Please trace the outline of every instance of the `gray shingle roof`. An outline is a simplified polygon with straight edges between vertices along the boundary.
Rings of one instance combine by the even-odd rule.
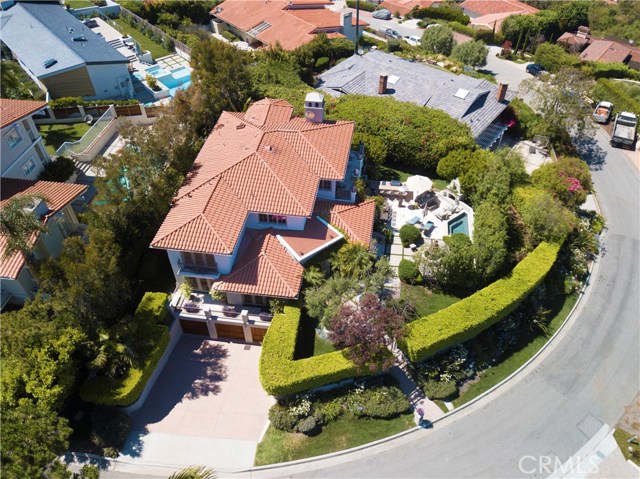
[[[1,13],[0,30],[2,40],[27,67],[40,79],[85,64],[101,64],[128,63],[127,59],[59,4],[53,3],[18,3]],[[50,59],[55,59],[56,63],[47,69],[43,63]],[[73,37],[83,36],[86,41],[74,41]]]
[[[413,62],[379,51],[373,51],[361,56],[355,55],[345,60],[320,76],[318,88],[335,97],[345,94],[360,94],[372,96],[392,96],[400,101],[406,101],[441,110],[470,127],[474,138],[478,138],[482,133],[507,106],[510,100],[515,97],[515,92],[507,92],[506,100],[500,103],[496,99],[498,86],[484,79],[478,79],[463,75],[456,75],[425,64]],[[383,95],[378,94],[379,79],[381,74],[400,77],[396,83],[388,83],[387,93]],[[458,90],[466,90],[466,94],[462,91],[456,96]]]

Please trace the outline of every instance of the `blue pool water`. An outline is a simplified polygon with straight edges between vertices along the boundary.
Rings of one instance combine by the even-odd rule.
[[[463,214],[449,221],[448,225],[448,229],[449,235],[456,233],[462,233],[469,236],[468,218],[466,213]]]
[[[144,80],[147,74],[149,74],[153,76],[168,89],[170,90],[171,96],[174,96],[178,90],[187,89],[191,83],[191,70],[187,67],[182,67],[169,71],[157,65],[152,67],[151,67],[141,73],[134,73],[137,79]]]

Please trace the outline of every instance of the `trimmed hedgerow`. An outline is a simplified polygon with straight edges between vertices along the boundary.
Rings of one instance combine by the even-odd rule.
[[[155,345],[142,361],[141,367],[129,369],[122,378],[111,378],[100,376],[86,381],[80,389],[80,397],[87,402],[111,406],[128,406],[132,404],[138,399],[164,352],[170,340],[170,335],[167,326],[156,325],[149,334]]]
[[[400,346],[412,362],[418,362],[440,351],[470,339],[500,320],[515,309],[543,280],[555,262],[561,245],[543,242],[513,269],[509,275],[495,282],[465,299],[433,314],[419,319],[407,325],[407,335],[399,341]]]
[[[640,115],[640,103],[626,92],[616,85],[617,82],[604,78],[600,78],[597,82],[593,90],[593,96],[596,101],[606,100],[611,102],[614,104],[616,111],[628,111]]]
[[[153,292],[146,292],[140,302],[136,310],[134,319],[139,324],[147,325],[158,324],[168,325],[170,321],[170,315],[166,305],[169,295],[165,293]]]
[[[292,306],[285,306],[283,313],[275,315],[263,341],[259,365],[260,380],[265,391],[272,395],[283,396],[315,388],[356,376],[357,372],[356,366],[346,358],[343,351],[338,351],[317,356],[295,360],[294,354],[300,321],[300,309]]]

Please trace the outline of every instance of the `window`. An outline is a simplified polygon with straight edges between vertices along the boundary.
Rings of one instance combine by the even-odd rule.
[[[27,176],[34,170],[35,166],[35,162],[33,158],[33,157],[28,160],[22,165],[22,170],[25,176]]]
[[[5,138],[10,147],[11,148],[13,148],[17,145],[22,141],[22,138],[20,134],[16,128],[14,127],[5,134]]]
[[[285,225],[287,224],[287,220],[286,216],[266,214],[260,213],[259,216],[259,222],[262,223],[268,223],[281,224]]]
[[[320,190],[331,190],[332,188],[332,182],[329,180],[320,180],[319,187]]]

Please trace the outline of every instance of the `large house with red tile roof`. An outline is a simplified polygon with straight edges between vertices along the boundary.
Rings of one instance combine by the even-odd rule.
[[[484,28],[498,31],[506,18],[512,15],[531,15],[537,13],[539,10],[527,4],[517,0],[465,0],[460,6],[463,10],[464,14],[470,17],[470,25],[475,28]]]
[[[606,63],[623,63],[636,70],[640,70],[640,49],[631,44],[612,39],[597,39],[591,38],[588,45],[579,56],[582,61],[594,61]]]
[[[152,242],[150,247],[166,250],[178,283],[187,283],[204,300],[202,304],[184,303],[177,294],[172,301],[185,331],[252,341],[260,340],[268,324],[256,316],[273,299],[296,299],[299,293],[305,262],[324,249],[344,239],[370,245],[375,209],[374,201],[356,204],[355,181],[361,176],[365,151],[350,151],[355,124],[351,121],[324,121],[324,98],[318,93],[310,93],[305,100],[305,118],[293,117],[293,105],[283,100],[265,99],[252,104],[245,113],[223,112],[176,196],[172,207]],[[228,305],[235,306],[238,310],[224,313],[208,293],[213,290],[225,294]]]
[[[24,195],[31,195],[42,198],[37,200],[31,211],[43,222],[47,229],[43,234],[34,234],[29,241],[32,248],[33,260],[41,260],[50,257],[56,257],[61,253],[63,240],[72,234],[80,231],[80,224],[70,204],[87,190],[87,186],[65,183],[42,181],[31,181],[22,179],[2,178],[0,182],[0,212],[12,198]],[[7,244],[7,239],[6,235],[0,235],[0,277],[1,305],[3,309],[8,303],[22,305],[27,298],[31,298],[37,290],[37,283],[29,267],[27,260],[22,252],[16,252],[5,258],[5,251]]]
[[[0,103],[0,151],[1,177],[35,180],[43,170],[45,166],[51,159],[44,146],[42,138],[33,120],[33,116],[47,107],[47,103],[43,101],[32,101],[7,99],[1,98]]]
[[[324,8],[333,3],[329,0],[226,0],[211,11],[213,25],[217,34],[227,29],[251,45],[257,47],[272,47],[279,43],[286,50],[293,50],[309,42],[319,33],[324,33],[331,38],[347,38],[355,42],[356,36],[356,25],[352,13],[340,13]],[[359,22],[358,37],[369,23],[362,21]]]
[[[439,0],[385,0],[380,3],[380,6],[388,10],[393,14],[397,13],[402,16],[408,14],[412,9],[416,7],[420,9],[424,8],[439,7],[441,3]]]

